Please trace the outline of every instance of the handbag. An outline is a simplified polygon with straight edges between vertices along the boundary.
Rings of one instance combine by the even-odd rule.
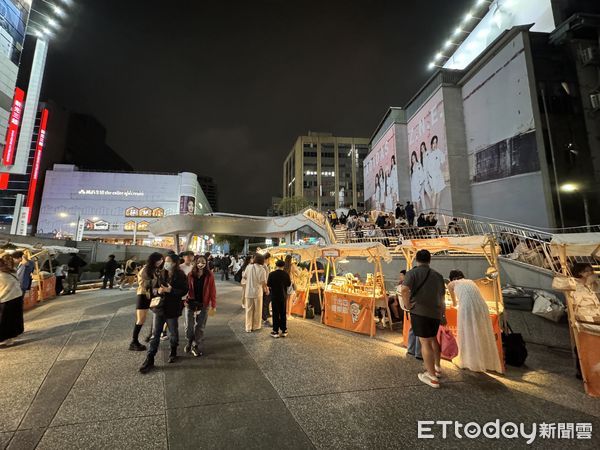
[[[308,319],[314,319],[315,315],[314,308],[312,305],[308,304],[306,307],[306,313],[305,318]]]
[[[295,293],[295,289],[294,284],[291,284],[287,289],[287,295],[289,296],[294,294]]]
[[[443,358],[450,361],[458,355],[459,351],[457,342],[454,336],[450,330],[446,326],[441,325],[438,330],[437,339],[440,346],[442,359]]]
[[[574,278],[570,277],[560,276],[553,277],[552,286],[553,289],[559,291],[575,291],[577,287],[577,284]]]
[[[157,297],[153,297],[150,302],[150,309],[154,311],[162,308],[163,304],[163,297],[159,296],[155,296]]]
[[[513,366],[520,367],[525,363],[528,353],[524,339],[520,333],[514,333],[507,322],[507,331],[502,333],[502,341],[505,359],[506,364]]]

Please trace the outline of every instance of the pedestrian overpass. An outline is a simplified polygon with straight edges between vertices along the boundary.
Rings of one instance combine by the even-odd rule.
[[[191,242],[192,236],[209,234],[232,235],[247,237],[284,238],[290,243],[294,233],[303,228],[307,227],[324,240],[326,244],[336,243],[336,237],[325,216],[321,213],[309,208],[295,215],[271,217],[254,216],[223,213],[211,213],[203,215],[175,215],[167,216],[151,224],[149,229],[154,236],[168,236],[173,237],[177,245],[180,237],[185,237],[187,242]]]

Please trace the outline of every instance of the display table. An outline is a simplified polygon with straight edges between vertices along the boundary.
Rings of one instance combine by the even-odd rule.
[[[502,365],[504,368],[504,360],[502,342],[502,337],[498,314],[490,313],[490,317],[497,347]],[[456,339],[458,339],[458,335],[457,331],[458,325],[458,310],[454,307],[447,307],[445,313],[447,322],[446,326],[451,332]],[[411,327],[410,320],[410,314],[404,311],[403,340],[403,346],[407,348],[408,346],[408,335]]]
[[[323,323],[330,326],[372,336],[375,334],[374,309],[375,303],[375,298],[347,293],[329,291],[324,292],[324,314]]]
[[[52,276],[41,281],[42,285],[41,295],[40,290],[38,286],[39,281],[34,281],[33,285],[31,290],[27,292],[24,296],[24,310],[30,309],[36,306],[36,304],[42,301],[51,299],[56,297],[55,287],[56,281],[56,277]]]

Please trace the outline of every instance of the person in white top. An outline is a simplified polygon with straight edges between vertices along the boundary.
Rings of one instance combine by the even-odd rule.
[[[455,307],[458,302],[458,337],[457,341],[459,350],[458,356],[454,361],[458,367],[471,370],[477,372],[494,371],[499,373],[503,372],[487,305],[474,281],[466,279],[460,270],[450,271],[448,289]]]
[[[15,271],[14,262],[11,255],[7,254],[0,258],[0,346],[9,346],[13,344],[16,337],[23,333],[24,329],[23,312],[23,292]]]
[[[245,331],[249,333],[261,329],[261,325],[263,306],[263,294],[268,294],[267,279],[266,271],[264,267],[265,257],[261,254],[255,254],[253,263],[247,266],[243,274],[242,278],[245,290],[246,311],[245,318]]]
[[[194,256],[195,256],[193,251],[185,251],[181,253],[182,260],[183,258],[183,263],[179,266],[180,268],[185,274],[187,276],[189,275],[194,267]]]
[[[431,140],[431,146],[429,151],[425,151],[423,157],[423,164],[426,176],[426,189],[431,202],[430,207],[431,209],[438,210],[440,206],[440,195],[446,186],[444,175],[442,168],[446,160],[446,157],[444,152],[438,148],[438,136],[433,136]]]

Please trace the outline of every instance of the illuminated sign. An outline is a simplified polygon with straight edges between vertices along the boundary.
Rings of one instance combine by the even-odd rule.
[[[79,195],[104,196],[120,196],[124,197],[135,196],[145,196],[144,192],[140,191],[133,191],[129,190],[125,191],[117,190],[116,191],[101,189],[80,189],[78,192]]]
[[[23,90],[16,88],[6,137],[6,142],[3,155],[3,164],[6,166],[12,165],[14,160],[16,146],[19,127],[21,122],[24,98],[25,94]],[[8,173],[0,174],[0,189],[4,190],[8,188],[9,175]]]
[[[165,213],[164,209],[159,207],[154,209],[147,207],[140,208],[134,207],[130,207],[125,210],[125,217],[164,217]]]
[[[32,167],[32,171],[28,190],[26,204],[28,208],[28,214],[27,223],[30,223],[32,210],[35,197],[35,194],[38,181],[42,154],[45,144],[48,119],[49,114],[48,109],[43,109],[41,119],[35,151]]]

